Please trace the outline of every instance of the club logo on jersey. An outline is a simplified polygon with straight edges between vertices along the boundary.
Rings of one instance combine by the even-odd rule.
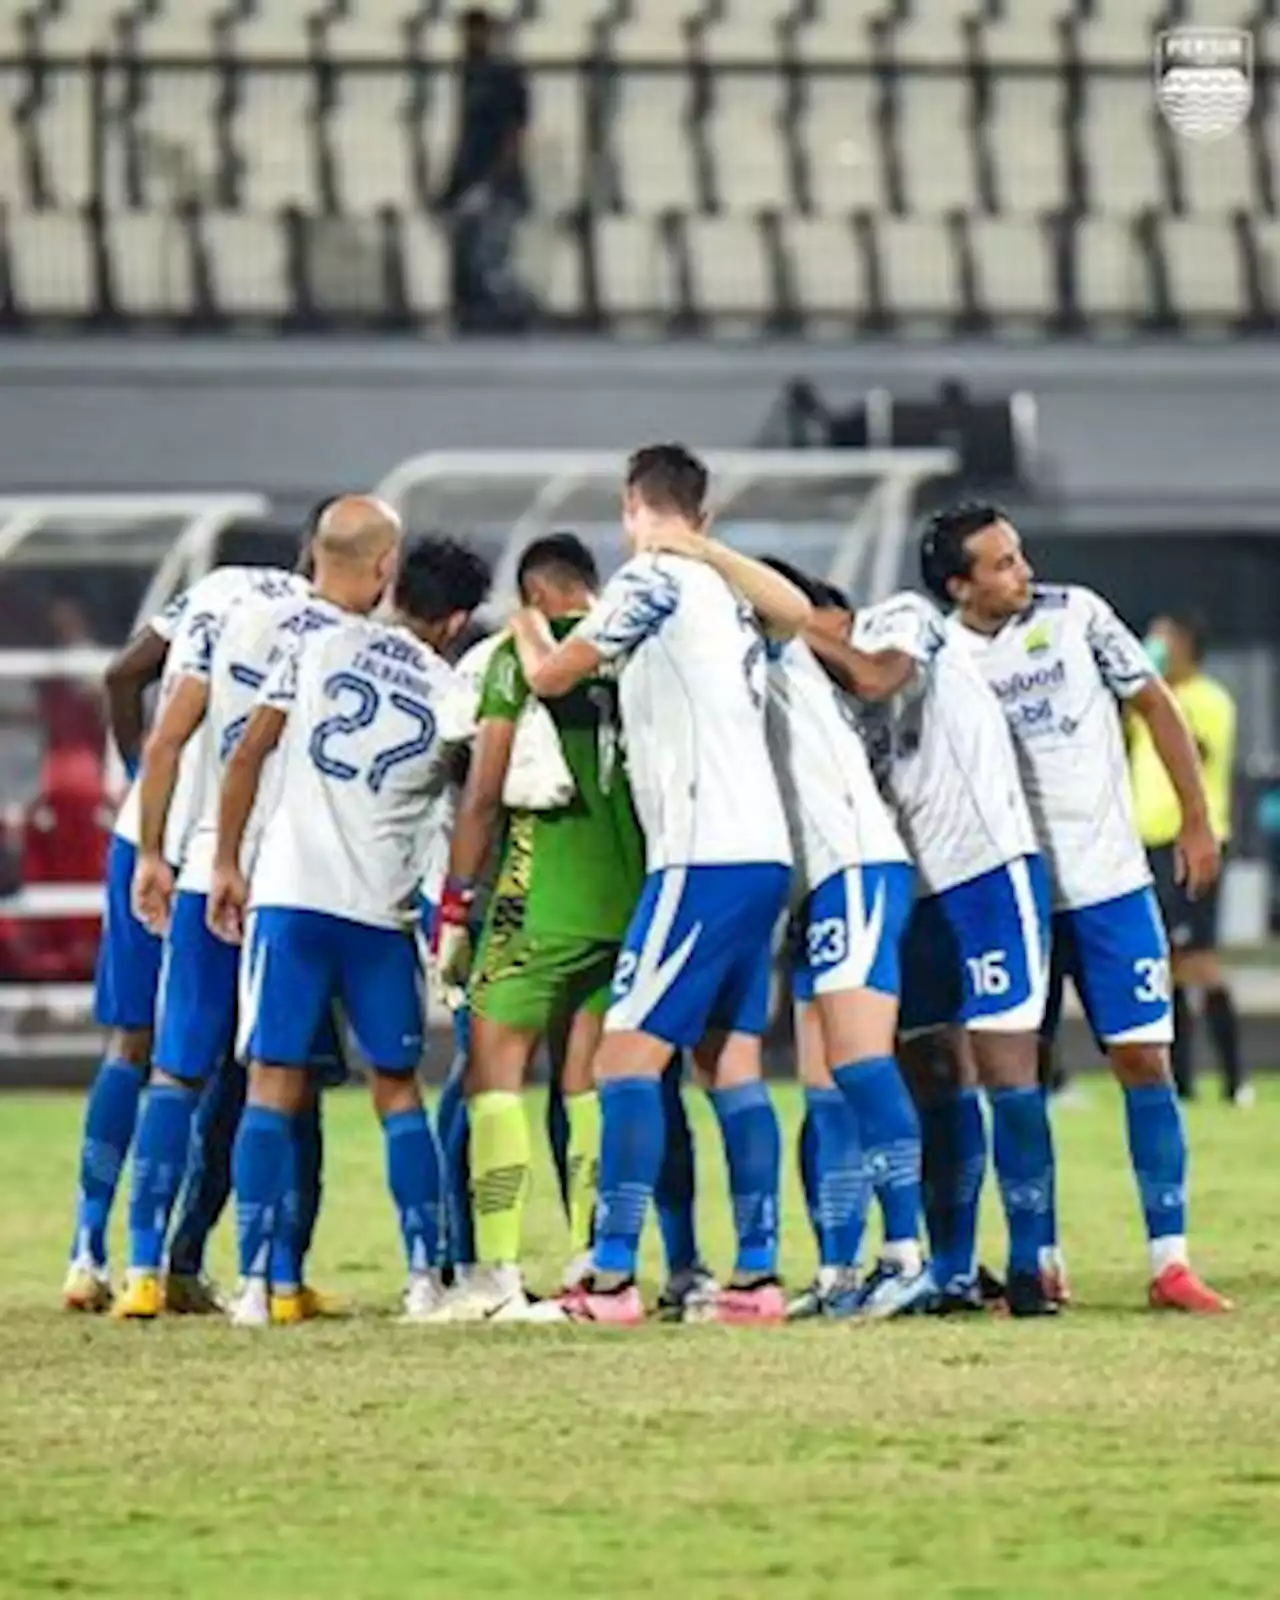
[[[1029,654],[1039,654],[1051,647],[1052,641],[1049,629],[1047,624],[1041,623],[1031,628],[1026,635],[1024,641],[1025,650]]]
[[[1179,28],[1158,35],[1155,58],[1156,98],[1163,116],[1174,131],[1190,139],[1209,140],[1226,137],[1240,127],[1249,113],[1253,98],[1253,39],[1248,31],[1223,28]]]

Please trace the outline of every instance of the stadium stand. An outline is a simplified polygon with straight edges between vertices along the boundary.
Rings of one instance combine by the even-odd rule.
[[[508,0],[509,48],[530,72],[533,214],[522,227],[521,268],[549,324],[846,332],[908,324],[947,330],[1274,327],[1280,318],[1275,67],[1280,60],[1280,7],[1271,0],[752,0]],[[0,8],[0,312],[5,325],[121,317],[193,323],[446,325],[448,239],[430,207],[447,173],[458,111],[456,6],[446,0],[35,0]],[[1190,23],[1251,28],[1257,53],[1254,110],[1238,133],[1210,142],[1177,137],[1163,121],[1153,93],[1152,52],[1161,29]]]

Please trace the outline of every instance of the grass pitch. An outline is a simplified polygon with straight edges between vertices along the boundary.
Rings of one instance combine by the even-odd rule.
[[[80,1109],[75,1098],[11,1097],[0,1100],[0,1596],[297,1597],[515,1596],[860,1597],[1248,1596],[1280,1594],[1280,1273],[1275,1254],[1280,1095],[1268,1089],[1250,1114],[1207,1103],[1192,1110],[1194,1231],[1200,1266],[1241,1305],[1234,1318],[1190,1322],[1144,1312],[1145,1259],[1116,1093],[1098,1082],[1089,1109],[1056,1117],[1063,1223],[1078,1304],[1057,1323],[960,1322],[742,1330],[653,1326],[638,1332],[524,1328],[436,1331],[395,1326],[399,1244],[382,1184],[380,1141],[363,1095],[330,1097],[327,1199],[314,1261],[316,1280],[357,1300],[358,1319],[256,1335],[191,1320],[136,1327],[70,1317],[58,1310]],[[729,1245],[718,1137],[698,1104],[705,1250],[723,1268]],[[549,1286],[564,1249],[553,1181],[541,1171],[530,1218],[535,1279]],[[798,1285],[811,1273],[810,1248],[792,1173],[785,1216],[786,1273]],[[1002,1255],[997,1209],[988,1192],[986,1253],[995,1265]],[[215,1265],[230,1276],[230,1242],[225,1224]],[[779,1099],[792,1135],[799,1101],[787,1091]]]

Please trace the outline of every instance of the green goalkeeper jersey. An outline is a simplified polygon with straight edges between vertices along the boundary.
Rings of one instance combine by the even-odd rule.
[[[638,900],[644,876],[644,846],[622,760],[616,684],[600,676],[585,680],[564,697],[544,702],[556,726],[564,757],[577,789],[569,805],[550,812],[510,811],[494,891],[494,899],[520,908],[520,925],[527,934],[620,942]],[[512,642],[508,639],[492,656],[481,689],[478,718],[516,721],[530,694]],[[553,620],[551,630],[558,640],[572,631],[578,618]]]

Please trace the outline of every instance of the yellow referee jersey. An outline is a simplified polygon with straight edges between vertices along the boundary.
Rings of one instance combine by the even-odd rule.
[[[1226,687],[1201,673],[1170,687],[1189,726],[1201,758],[1210,823],[1217,838],[1224,842],[1230,838],[1232,779],[1236,733],[1236,706]],[[1142,843],[1150,849],[1175,841],[1181,825],[1181,809],[1175,791],[1156,750],[1145,720],[1134,716],[1129,741],[1130,774],[1136,818]]]

